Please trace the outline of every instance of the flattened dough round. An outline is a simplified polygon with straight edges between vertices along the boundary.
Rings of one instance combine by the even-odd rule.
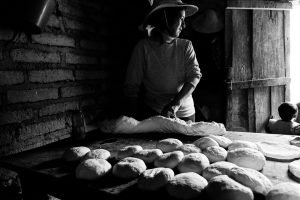
[[[291,161],[293,162],[289,163],[288,168],[289,172],[293,175],[298,182],[300,182],[300,160],[294,160],[296,161]]]
[[[194,144],[202,150],[203,150],[208,147],[211,146],[219,146],[219,144],[213,139],[207,136],[205,137],[200,138],[193,142],[193,144]]]
[[[220,161],[225,161],[227,157],[227,152],[223,147],[217,146],[211,146],[204,149],[202,153],[209,159],[210,163],[212,163]]]
[[[154,166],[157,167],[164,167],[173,169],[174,168],[180,163],[184,156],[184,154],[180,151],[175,151],[171,152],[165,153],[157,158],[154,162]]]
[[[193,144],[184,144],[176,148],[176,150],[182,151],[184,154],[185,155],[192,153],[201,153],[201,149],[196,146]]]
[[[117,151],[116,159],[119,160],[123,159],[124,158],[133,156],[133,155],[139,151],[143,150],[143,148],[139,145],[128,145],[130,146],[126,146],[122,148]]]
[[[266,200],[299,200],[300,198],[300,184],[288,182],[283,182],[273,186],[273,187],[269,192],[266,197]]]
[[[228,150],[232,150],[240,148],[251,148],[257,150],[258,150],[258,148],[256,144],[256,143],[248,141],[240,140],[235,140],[228,146]]]
[[[105,149],[95,149],[93,150],[92,150],[87,153],[83,156],[82,160],[90,159],[94,158],[99,159],[103,159],[107,160],[111,155],[109,151]]]
[[[163,154],[163,152],[159,149],[144,149],[142,150],[137,152],[132,156],[138,158],[142,160],[146,163],[153,163],[157,158]]]
[[[214,177],[217,176],[222,175],[226,175],[231,176],[231,169],[235,167],[239,167],[237,165],[229,162],[224,161],[220,161],[211,164],[206,168],[203,170],[202,175],[205,179],[209,180]]]
[[[260,151],[268,158],[273,160],[282,161],[291,161],[295,159],[300,158],[300,147],[294,146],[295,145],[284,144],[272,142],[258,142],[257,145]]]

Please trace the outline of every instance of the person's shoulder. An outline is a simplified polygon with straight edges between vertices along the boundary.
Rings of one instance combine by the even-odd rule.
[[[190,45],[192,42],[188,39],[178,38],[176,39],[178,43],[186,45]]]

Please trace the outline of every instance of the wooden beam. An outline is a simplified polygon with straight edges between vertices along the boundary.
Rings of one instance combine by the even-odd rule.
[[[240,89],[244,89],[262,87],[271,86],[286,85],[290,83],[291,79],[288,77],[282,77],[278,78],[273,78],[250,80],[244,81],[240,81],[232,82],[234,81],[226,82],[227,89],[229,90]]]
[[[242,9],[261,10],[289,10],[293,8],[293,4],[292,3],[287,1],[288,2],[269,1],[253,0],[249,1],[250,0],[230,0],[227,2],[227,6],[226,9]]]

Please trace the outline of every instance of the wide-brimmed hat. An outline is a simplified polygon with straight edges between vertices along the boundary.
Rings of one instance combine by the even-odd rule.
[[[144,29],[147,25],[148,20],[153,13],[164,8],[184,8],[186,17],[192,16],[194,14],[198,11],[198,7],[194,5],[190,4],[183,3],[181,0],[154,0],[150,11],[146,16],[144,19],[143,24]]]

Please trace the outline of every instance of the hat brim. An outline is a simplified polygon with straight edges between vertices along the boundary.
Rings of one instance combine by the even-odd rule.
[[[180,4],[173,4],[169,3],[171,4],[163,4],[156,7],[149,12],[144,19],[143,24],[144,29],[147,25],[147,21],[148,22],[150,16],[155,12],[164,8],[184,8],[185,10],[185,16],[188,17],[193,15],[198,11],[198,7],[194,5],[182,3]]]

